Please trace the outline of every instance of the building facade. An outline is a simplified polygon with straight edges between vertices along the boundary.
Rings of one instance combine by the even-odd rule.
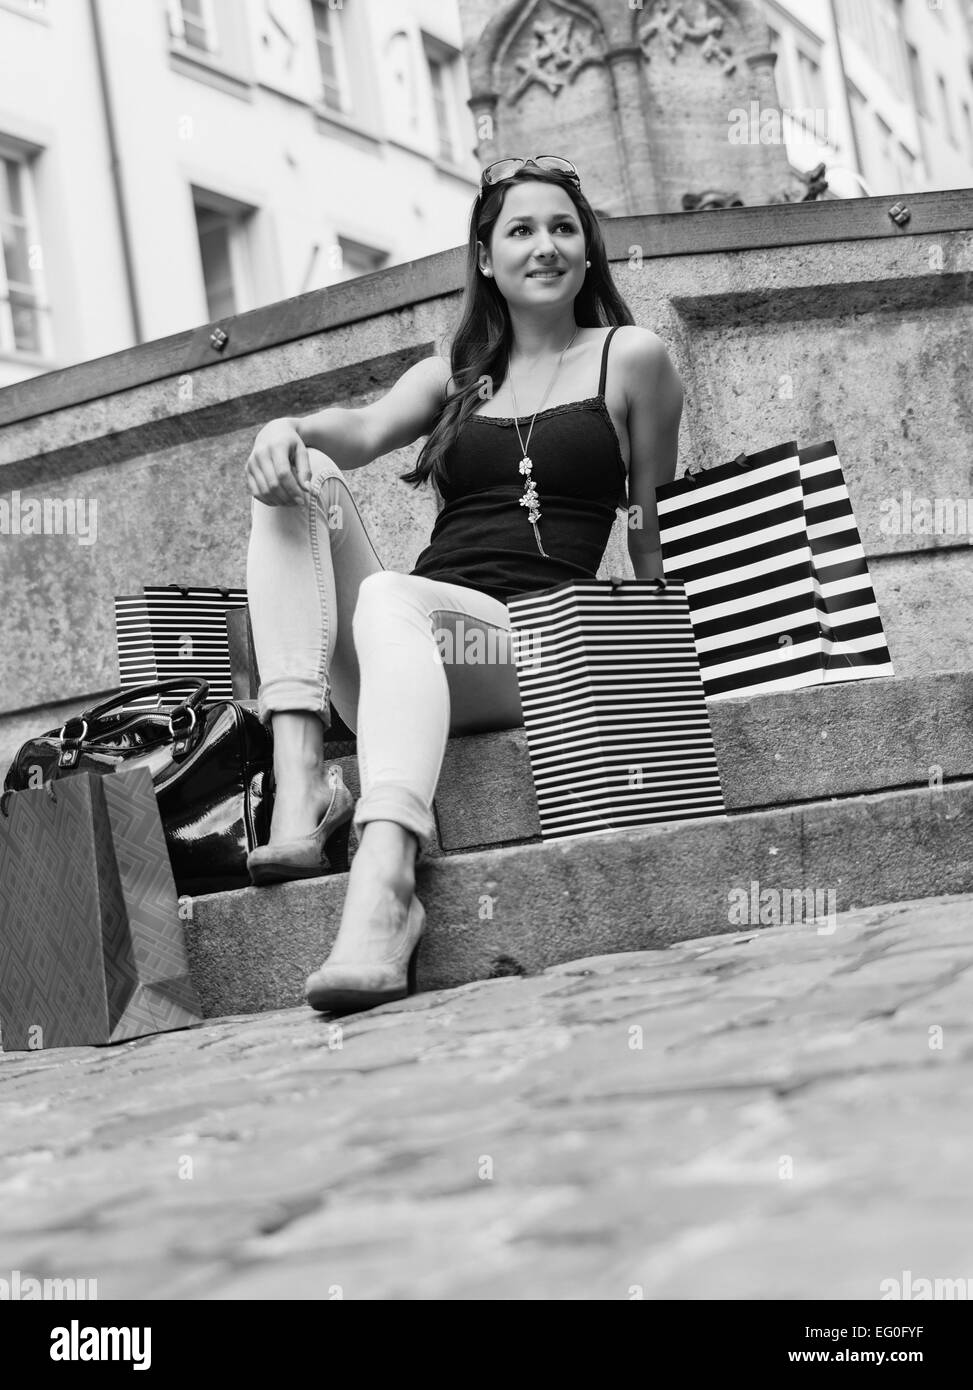
[[[456,3],[441,0],[0,0],[0,386],[148,341],[464,242],[477,175]]]
[[[881,196],[973,186],[973,5],[967,0],[760,0],[778,59],[775,71],[789,159],[794,168],[805,173],[823,160],[831,194],[842,197]]]
[[[463,243],[478,172],[459,8],[476,0],[0,0],[0,387]],[[799,174],[826,163],[830,197],[874,196],[973,186],[973,4],[968,0],[759,0],[770,30],[788,159]],[[678,0],[693,12],[716,0]]]

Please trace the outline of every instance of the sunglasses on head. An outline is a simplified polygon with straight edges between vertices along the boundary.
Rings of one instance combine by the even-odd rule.
[[[481,194],[487,186],[494,185],[512,177],[523,169],[532,165],[539,170],[561,174],[571,179],[580,189],[580,178],[576,168],[572,162],[562,157],[550,155],[540,155],[529,158],[513,157],[494,161],[482,171],[480,188]]]

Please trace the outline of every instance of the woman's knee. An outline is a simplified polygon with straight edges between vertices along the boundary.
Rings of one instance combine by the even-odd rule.
[[[408,595],[410,585],[409,581],[414,577],[394,570],[382,569],[365,576],[360,582],[356,610],[383,609],[395,604]]]
[[[311,471],[310,480],[310,494],[312,501],[324,514],[328,531],[333,533],[343,531],[346,524],[346,512],[353,497],[344,474],[332,458],[319,450],[309,448],[308,457]]]
[[[360,635],[364,632],[371,632],[405,616],[422,621],[426,612],[417,589],[416,577],[393,570],[381,569],[364,577],[360,583],[353,618],[353,628]]]
[[[307,453],[312,479],[321,475],[343,477],[342,472],[333,459],[322,451],[314,448],[308,448]]]

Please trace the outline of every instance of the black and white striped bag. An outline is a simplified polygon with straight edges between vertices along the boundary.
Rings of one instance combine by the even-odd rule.
[[[573,581],[508,600],[512,643],[543,838],[551,838],[662,821],[725,815],[721,784],[694,644],[685,591],[680,583],[613,579]]]
[[[684,583],[689,600],[704,689],[708,699],[895,674],[839,456],[833,440],[801,450],[793,440],[737,459],[722,466],[686,475],[656,491],[665,574]]]
[[[121,688],[125,690],[183,676],[206,680],[210,686],[209,699],[213,702],[235,698],[227,624],[227,613],[247,606],[247,590],[170,585],[145,585],[143,595],[115,597],[115,617]],[[159,707],[163,697],[146,697],[132,703],[132,707]],[[167,703],[176,703],[185,693],[177,692],[164,697]]]

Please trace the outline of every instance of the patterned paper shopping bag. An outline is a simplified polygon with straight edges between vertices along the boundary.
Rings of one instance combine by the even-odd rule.
[[[190,977],[179,905],[150,772],[145,767],[101,776],[86,772],[30,790],[3,793],[0,797],[0,1029],[4,1051],[112,1043],[201,1022],[199,1002]]]
[[[508,602],[520,694],[543,837],[550,838],[661,821],[722,815],[726,812],[684,588],[677,582],[612,580],[568,581],[545,591],[523,595]]]
[[[718,467],[686,475],[656,490],[665,573],[685,583],[706,697],[717,698],[895,674],[845,479],[833,440],[800,450],[793,440],[737,459]]]

